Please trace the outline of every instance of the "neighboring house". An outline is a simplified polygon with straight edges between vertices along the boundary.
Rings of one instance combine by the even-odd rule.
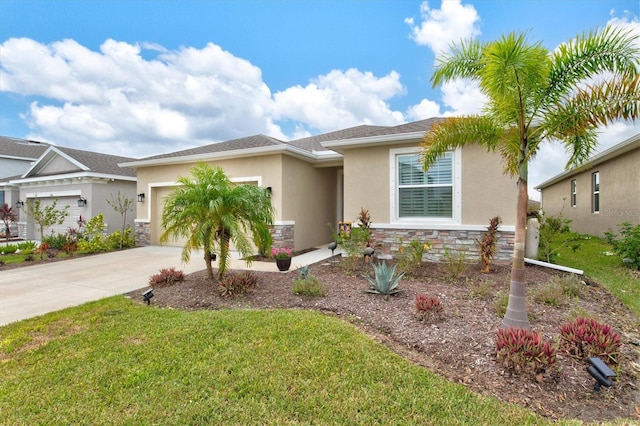
[[[38,227],[24,211],[24,203],[30,200],[39,199],[42,207],[50,205],[56,200],[58,209],[69,205],[69,215],[63,224],[49,229],[45,232],[66,233],[69,228],[77,228],[81,216],[85,222],[101,212],[104,216],[108,234],[121,228],[121,216],[107,203],[107,199],[120,193],[130,199],[136,199],[136,181],[135,170],[119,168],[118,163],[133,160],[129,158],[55,146],[48,145],[46,149],[28,169],[19,175],[0,179],[0,191],[11,195],[8,201],[19,216],[18,222],[20,238],[37,240],[41,238]],[[128,223],[132,226],[134,213],[130,211]]]
[[[475,145],[448,153],[425,174],[419,160],[420,146],[424,133],[438,119],[430,119],[393,127],[365,125],[288,142],[262,135],[258,135],[123,163],[122,167],[137,169],[138,192],[144,195],[144,202],[138,204],[136,226],[140,244],[158,244],[161,231],[161,216],[164,198],[173,189],[179,176],[189,176],[191,169],[199,162],[220,166],[234,182],[250,183],[271,189],[276,214],[273,233],[275,245],[293,247],[300,250],[326,244],[330,238],[329,224],[335,229],[340,221],[355,222],[361,208],[368,209],[371,215],[374,244],[378,255],[389,257],[396,253],[398,246],[416,238],[433,242],[432,256],[440,257],[446,247],[468,251],[471,257],[478,257],[474,242],[486,228],[491,217],[499,215],[503,220],[498,259],[507,262],[512,255],[517,191],[515,180],[503,175],[501,159],[498,154],[490,154]],[[168,244],[181,245],[183,241],[173,241]]]
[[[618,225],[627,221],[635,225],[640,224],[640,132],[630,138],[614,146],[591,158],[583,165],[560,174],[541,184],[536,187],[541,193],[542,210],[548,215],[557,216],[561,214],[566,218],[572,220],[571,227],[575,232],[601,236],[607,231],[618,232]]]
[[[44,153],[49,146],[47,143],[0,136],[0,183],[9,177],[20,175],[30,168],[35,161]],[[4,191],[0,186],[0,205],[6,203],[12,205],[18,200],[13,198],[18,192]]]

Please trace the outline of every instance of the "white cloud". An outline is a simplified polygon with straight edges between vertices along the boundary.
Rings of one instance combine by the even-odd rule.
[[[354,69],[334,71],[316,77],[306,86],[294,86],[273,95],[263,79],[260,68],[212,43],[201,48],[187,47],[171,50],[153,43],[132,44],[108,39],[95,52],[70,39],[47,44],[24,38],[12,38],[0,44],[0,90],[34,99],[22,117],[30,127],[32,136],[55,141],[65,146],[92,149],[132,156],[143,156],[260,133],[288,140],[279,123],[293,123],[292,136],[308,135],[309,130],[329,131],[365,123],[394,125],[404,122],[403,114],[390,108],[388,100],[405,92],[396,71],[380,77]]]
[[[440,9],[436,9],[430,8],[428,2],[424,1],[420,8],[422,21],[418,26],[414,22],[413,18],[408,18],[404,21],[411,27],[413,40],[420,45],[427,46],[437,55],[448,50],[449,46],[452,42],[458,42],[463,39],[473,38],[481,33],[478,26],[480,19],[478,13],[472,5],[462,5],[460,0],[442,0]]]
[[[274,118],[279,119],[288,118],[305,123],[321,131],[330,131],[366,123],[380,125],[395,125],[404,122],[404,118],[401,112],[391,110],[387,102],[389,98],[404,93],[404,89],[400,81],[400,75],[394,71],[385,76],[379,78],[368,72],[362,72],[356,69],[350,69],[345,72],[336,70],[316,78],[306,86],[294,86],[274,94]]]

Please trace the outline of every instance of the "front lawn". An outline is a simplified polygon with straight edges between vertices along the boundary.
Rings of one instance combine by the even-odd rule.
[[[374,342],[353,326],[337,318],[302,310],[234,310],[186,312],[148,307],[122,297],[113,297],[0,328],[0,357],[3,372],[0,378],[0,424],[445,424],[548,424],[545,420],[522,408],[477,395],[462,386],[453,384],[405,360],[385,347]]]

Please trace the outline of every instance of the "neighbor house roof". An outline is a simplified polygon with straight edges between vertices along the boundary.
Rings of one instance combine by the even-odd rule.
[[[535,187],[535,189],[543,189],[582,172],[588,168],[595,167],[605,162],[623,155],[633,150],[640,148],[640,132],[624,141],[592,157],[580,166],[561,173]]]
[[[356,137],[360,137],[369,133],[385,128],[385,126],[362,125],[358,126],[336,131],[290,141],[289,144],[296,146],[309,151],[322,151],[327,149],[321,143],[328,141],[350,139]]]
[[[28,140],[3,136],[0,136],[0,157],[24,160],[34,160],[40,157],[50,145],[48,143]]]

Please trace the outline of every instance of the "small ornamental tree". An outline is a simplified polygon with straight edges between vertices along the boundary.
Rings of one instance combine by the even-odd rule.
[[[120,244],[119,248],[122,250],[125,236],[126,220],[127,212],[133,212],[133,199],[128,197],[124,196],[118,191],[117,195],[110,194],[106,201],[114,210],[121,215],[121,225]]]
[[[7,242],[11,238],[10,223],[17,221],[17,214],[13,212],[13,209],[5,202],[0,209],[0,218],[4,223],[4,233]]]
[[[69,205],[67,205],[61,210],[57,209],[57,199],[50,206],[42,207],[40,199],[31,199],[26,201],[25,206],[25,213],[30,217],[38,224],[40,233],[40,238],[43,239],[45,234],[44,233],[45,229],[55,225],[62,225],[69,214]],[[41,251],[40,255],[43,259],[43,254]]]

